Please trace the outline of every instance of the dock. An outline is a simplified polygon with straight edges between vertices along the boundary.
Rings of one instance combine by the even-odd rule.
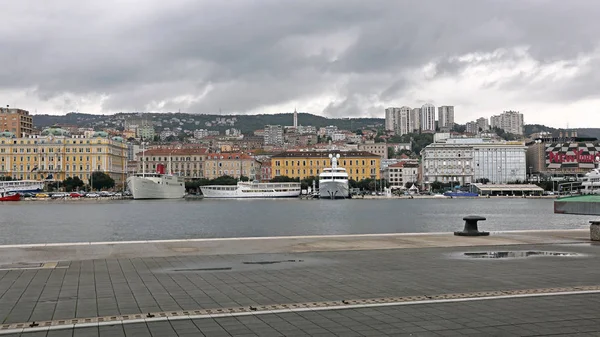
[[[600,253],[597,245],[590,241],[588,230],[492,232],[489,237],[459,237],[449,233],[315,236],[175,240],[16,245],[0,246],[0,335],[15,336],[362,336],[410,335],[419,336],[454,336],[469,335],[492,336],[578,334],[591,337],[600,334]]]

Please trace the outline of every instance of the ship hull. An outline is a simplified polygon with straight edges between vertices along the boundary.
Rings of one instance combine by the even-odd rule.
[[[347,180],[319,180],[319,199],[342,199],[349,198],[349,185]]]
[[[20,193],[19,195],[17,192],[17,194],[0,197],[0,202],[13,201],[20,201],[21,199]]]
[[[181,182],[177,182],[177,179],[173,179],[167,184],[164,179],[161,183],[147,178],[134,176],[127,179],[127,184],[131,193],[132,193],[133,199],[139,200],[140,199],[182,199],[185,195],[185,185]]]

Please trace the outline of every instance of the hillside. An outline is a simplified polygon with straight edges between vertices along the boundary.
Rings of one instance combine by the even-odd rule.
[[[57,125],[75,125],[79,127],[89,127],[100,129],[107,127],[122,128],[127,119],[141,118],[152,120],[154,124],[163,127],[180,127],[185,130],[206,129],[223,131],[232,127],[240,129],[244,133],[250,133],[258,129],[263,129],[265,125],[293,125],[293,113],[250,115],[218,115],[171,113],[146,113],[142,114],[132,113],[121,113],[113,115],[95,115],[79,113],[70,113],[64,116],[44,115],[32,115],[35,127],[42,128]],[[382,127],[385,119],[375,118],[328,118],[307,113],[298,113],[298,121],[300,125],[311,125],[317,127],[322,127],[333,125],[341,129],[355,130],[367,127]],[[214,121],[218,118],[234,118],[238,119],[235,125],[215,125]],[[172,119],[180,120],[181,122],[173,121]],[[212,123],[210,127],[205,123]]]

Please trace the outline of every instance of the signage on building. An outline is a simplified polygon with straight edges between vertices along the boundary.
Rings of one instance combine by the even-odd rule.
[[[595,162],[597,161],[596,157],[600,154],[600,143],[554,143],[552,144],[546,144],[545,155],[547,169],[560,170],[588,170],[594,168]]]

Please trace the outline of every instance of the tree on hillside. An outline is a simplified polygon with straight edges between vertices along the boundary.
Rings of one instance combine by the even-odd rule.
[[[396,153],[394,149],[394,147],[388,147],[388,158],[394,158],[396,157]]]
[[[97,172],[93,172],[90,178],[90,185],[93,190],[101,190],[113,188],[115,186],[115,182],[107,173],[99,171],[95,171]]]

